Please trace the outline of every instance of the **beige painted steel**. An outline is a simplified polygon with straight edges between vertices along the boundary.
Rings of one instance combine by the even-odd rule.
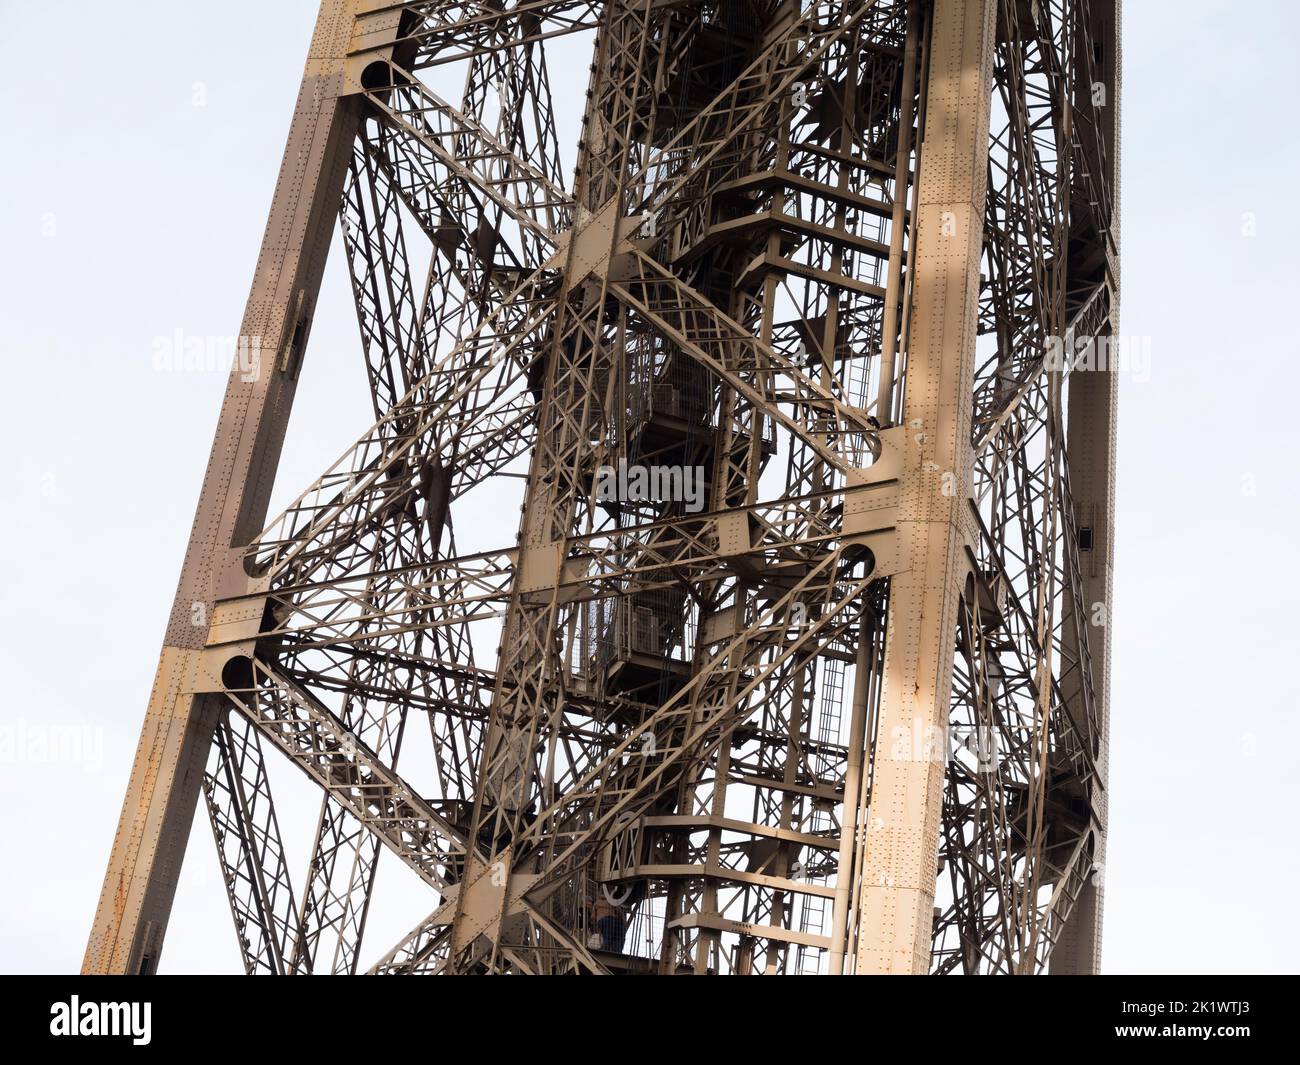
[[[915,273],[904,407],[906,442],[898,533],[903,570],[892,578],[880,713],[870,804],[866,815],[863,884],[858,903],[857,973],[926,973],[929,963],[954,637],[971,536],[968,496],[972,458],[970,427],[987,163],[995,4],[990,0],[938,0],[934,9],[926,116],[920,149]],[[944,494],[954,474],[961,490]]]
[[[816,284],[869,293],[887,307],[877,413],[898,425],[870,433],[865,408],[847,409],[831,388],[832,359],[814,376],[771,347],[777,273],[766,279],[762,335],[756,339],[713,300],[648,252],[649,237],[631,238],[643,215],[619,216],[622,165],[630,147],[595,153],[578,207],[530,164],[480,130],[470,130],[474,111],[437,110],[488,151],[460,157],[412,127],[431,112],[398,106],[403,78],[380,89],[375,75],[362,103],[360,81],[368,63],[387,60],[405,6],[387,0],[323,0],[242,333],[259,339],[256,373],[239,363],[232,374],[84,968],[93,972],[139,972],[155,968],[223,689],[222,667],[234,655],[252,655],[271,577],[250,578],[238,561],[260,534],[358,119],[371,105],[401,154],[410,137],[527,230],[550,257],[542,268],[564,269],[563,292],[598,291],[590,307],[604,307],[605,293],[807,447],[817,497],[828,490],[827,470],[840,469],[846,481],[838,533],[844,545],[871,548],[875,578],[889,576],[888,628],[862,620],[841,797],[828,770],[809,785],[799,777],[802,722],[813,720],[803,686],[792,689],[778,768],[752,775],[725,737],[729,717],[771,676],[745,674],[733,646],[697,658],[694,718],[670,702],[645,720],[673,725],[678,716],[696,730],[661,757],[713,759],[712,806],[642,816],[636,831],[659,831],[659,840],[708,832],[705,853],[628,848],[617,862],[602,857],[604,881],[659,880],[669,886],[664,928],[694,930],[686,959],[676,956],[666,935],[660,952],[662,971],[776,971],[803,968],[788,946],[831,951],[830,971],[925,973],[931,966],[936,876],[959,599],[968,582],[978,529],[970,500],[973,455],[970,441],[981,258],[987,235],[990,91],[993,80],[995,0],[935,0],[931,18],[909,9],[901,133],[885,289],[839,273],[844,248],[872,244],[852,236],[840,213],[832,271],[806,268]],[[572,534],[568,498],[551,478],[533,477],[518,546],[455,562],[456,579],[443,587],[476,589],[457,605],[469,615],[496,598],[531,624],[520,655],[503,654],[475,804],[467,829],[447,823],[371,752],[330,753],[331,765],[357,764],[398,810],[414,810],[437,829],[415,841],[403,834],[400,816],[385,813],[366,824],[440,892],[439,907],[378,966],[384,972],[507,966],[516,971],[607,971],[574,929],[550,918],[549,894],[524,897],[536,881],[557,892],[569,858],[592,865],[605,854],[613,799],[634,809],[671,778],[623,771],[624,738],[608,737],[574,761],[597,785],[576,788],[571,798],[591,817],[562,854],[544,836],[583,820],[538,786],[546,812],[532,819],[528,777],[536,738],[518,725],[543,720],[544,694],[559,691],[550,737],[592,739],[566,733],[566,698],[580,723],[589,694],[587,670],[556,689],[552,619],[621,569],[615,547]],[[773,507],[756,501],[763,436],[751,422],[747,461],[722,446],[716,483],[743,486],[733,509],[708,520],[707,534],[667,522],[642,559],[672,559],[705,583],[703,563],[714,558],[743,580],[785,591],[772,593],[774,617],[801,597],[822,595],[829,609],[776,657],[784,636],[743,621],[744,599],[701,614],[704,645],[749,640],[754,659],[773,675],[789,660],[816,676],[800,657],[867,588],[866,577],[844,600],[825,558],[801,577],[758,518]],[[1094,529],[1094,551],[1083,554],[1083,600],[1109,602],[1114,455],[1114,374],[1079,375],[1071,387],[1068,459],[1079,523]],[[539,433],[533,463],[576,468],[596,423],[577,390],[581,331],[603,329],[599,313],[560,303],[540,410],[566,431]],[[650,84],[637,45],[644,20],[663,5],[614,5],[602,36],[607,74],[596,99],[616,116]],[[879,447],[880,460],[863,472],[830,445],[833,436],[784,414],[735,365],[774,365],[796,383],[796,403],[857,427]],[[824,836],[796,832],[796,795],[843,803],[835,889],[797,878],[791,869],[797,847],[831,851]],[[1100,941],[1100,891],[1088,887],[1053,959],[1053,971],[1096,971]],[[502,163],[512,182],[545,184],[545,203],[574,210],[570,232],[543,227],[487,160]],[[807,53],[742,108],[722,97],[737,123],[755,120],[801,75]],[[752,824],[728,816],[728,785],[767,789],[770,822]],[[794,895],[833,906],[831,935],[782,925]],[[280,566],[314,529],[310,504],[288,519],[272,553]],[[1108,632],[1091,626],[1104,771]],[[749,834],[763,863],[734,869],[719,857],[724,832]],[[347,728],[316,705],[301,728],[328,734],[330,751],[344,752]],[[922,77],[918,164],[910,195],[907,186],[913,78]],[[772,900],[768,911],[728,908],[727,886],[763,888]],[[774,231],[756,262],[797,274]],[[838,305],[832,299],[819,332],[823,354],[839,345]],[[434,170],[417,165],[395,196],[434,188]],[[852,646],[852,627],[820,650],[843,662]],[[1112,160],[1117,156],[1118,50],[1108,76],[1114,78]],[[446,885],[435,867],[465,859],[459,884]],[[348,791],[316,765],[307,771],[335,797]],[[478,676],[459,689],[461,708],[478,707]],[[415,14],[401,64],[416,69]],[[702,140],[699,168],[731,142]],[[444,227],[408,202],[434,240]],[[525,317],[500,314],[493,327],[525,328]],[[293,608],[304,616],[314,594],[299,587]],[[267,721],[265,734],[307,768]],[[452,364],[469,375],[473,343]],[[1094,791],[1097,823],[1105,826],[1104,792]],[[356,456],[373,455],[375,437],[365,439]],[[386,252],[375,259],[384,272],[396,266]],[[447,946],[435,944],[432,933],[445,929]],[[906,321],[893,322],[895,305],[905,308]]]
[[[356,108],[347,98],[361,87],[345,76],[345,57],[361,0],[325,0],[320,9],[240,333],[258,358],[234,362],[151,695],[83,965],[86,973],[147,973],[156,967],[220,702],[208,693],[219,687],[206,647],[215,599],[250,590],[233,548],[250,541],[264,521],[356,125]]]
[[[1104,785],[1108,759],[1109,664],[1110,656],[1109,618],[1112,591],[1115,435],[1118,379],[1114,371],[1074,373],[1069,386],[1069,426],[1067,458],[1078,527],[1092,528],[1093,550],[1080,553],[1081,582],[1088,614],[1085,621],[1093,667],[1094,697],[1099,729],[1098,773]],[[1093,816],[1101,825],[1093,855],[1096,870],[1084,886],[1051,956],[1050,972],[1060,975],[1092,975],[1100,970],[1106,793],[1100,790],[1093,797]],[[1112,329],[1119,312],[1112,308]]]
[[[1110,626],[1113,587],[1116,448],[1119,380],[1112,367],[1109,372],[1073,374],[1069,387],[1067,455],[1077,526],[1092,528],[1093,544],[1091,552],[1080,552],[1081,576],[1085,604],[1089,605],[1088,638],[1093,665],[1094,697],[1099,730],[1098,774],[1104,786],[1108,783],[1111,633]],[[1084,887],[1051,957],[1049,972],[1054,975],[1097,975],[1101,970],[1107,806],[1107,794],[1103,790],[1094,797],[1093,814],[1101,826],[1093,854],[1096,871]],[[1102,77],[1110,118],[1102,133],[1110,164],[1110,186],[1114,191],[1110,229],[1114,255],[1107,258],[1111,269],[1117,269],[1120,226],[1120,118],[1122,79],[1122,2],[1117,0],[1095,10],[1101,24],[1097,37],[1105,43]],[[1120,277],[1109,275],[1110,299],[1109,329],[1112,336],[1120,335]]]

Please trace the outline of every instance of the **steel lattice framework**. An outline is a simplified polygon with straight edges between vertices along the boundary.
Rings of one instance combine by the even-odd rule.
[[[1095,971],[1099,960],[1116,375],[1073,368],[1068,354],[1118,331],[1118,4],[1113,0],[500,0],[460,3],[323,0],[242,331],[266,351],[258,373],[232,373],[86,961],[87,971],[154,971],[198,794],[204,796],[248,973],[357,973],[381,848],[388,848],[429,888],[429,915],[370,967],[378,973],[870,973]],[[269,521],[269,497],[337,215],[375,419],[339,460]],[[290,875],[266,763],[283,755],[321,792],[306,882]],[[565,182],[556,113],[580,88],[546,61],[561,36],[587,34],[594,50],[572,182]],[[600,493],[602,471],[622,464],[701,472],[703,502]],[[428,732],[435,755],[431,777],[398,767],[410,730]],[[520,505],[519,536],[455,515]],[[458,103],[434,89],[460,82]]]

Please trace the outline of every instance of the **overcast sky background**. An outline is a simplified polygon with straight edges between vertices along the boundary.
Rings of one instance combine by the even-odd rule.
[[[238,330],[315,14],[315,0],[199,0],[129,3],[0,0],[0,39],[12,44],[0,69],[0,428],[5,448],[0,464],[0,729],[12,740],[58,724],[87,737],[81,759],[41,763],[6,755],[0,769],[0,971],[67,972],[80,967],[223,392],[223,373],[166,373],[153,368],[157,337],[231,335]],[[1122,378],[1112,692],[1111,839],[1106,871],[1105,972],[1287,972],[1298,968],[1293,887],[1300,875],[1296,805],[1297,530],[1300,526],[1297,338],[1300,157],[1293,117],[1300,7],[1289,2],[1210,0],[1129,0],[1125,5],[1122,332],[1151,339],[1151,379]],[[304,487],[369,423],[354,310],[337,259],[326,277],[277,494]],[[240,965],[205,814],[200,807],[162,961],[163,972],[237,971]],[[386,857],[364,958],[382,951],[427,910],[427,900]],[[558,100],[577,104],[585,89],[587,59],[551,67]],[[315,803],[280,793],[283,818],[311,819]],[[301,885],[308,845],[293,840],[291,875]]]

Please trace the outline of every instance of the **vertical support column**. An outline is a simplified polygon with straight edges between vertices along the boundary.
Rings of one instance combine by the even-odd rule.
[[[1109,360],[1104,372],[1072,373],[1069,386],[1067,456],[1077,526],[1092,531],[1092,550],[1080,552],[1081,578],[1093,675],[1094,699],[1099,731],[1098,772],[1104,785],[1107,780],[1113,560],[1118,377]],[[1093,20],[1085,46],[1100,45],[1100,79],[1104,90],[1102,143],[1107,154],[1112,213],[1108,220],[1112,254],[1107,256],[1110,309],[1108,326],[1112,337],[1119,335],[1120,316],[1118,264],[1119,220],[1121,57],[1121,0],[1095,1],[1090,7]],[[1052,953],[1049,971],[1054,975],[1096,975],[1101,969],[1103,891],[1100,877],[1093,875],[1085,885]],[[1092,857],[1095,863],[1104,866],[1107,811],[1106,792],[1094,794],[1093,813],[1101,828]],[[1094,91],[1090,85],[1080,91]]]
[[[1118,377],[1113,370],[1072,374],[1068,396],[1068,431],[1067,454],[1077,527],[1092,530],[1092,550],[1079,552],[1083,601],[1093,673],[1094,702],[1099,730],[1098,773],[1105,784],[1108,758],[1108,708],[1113,547],[1114,471]],[[1057,975],[1093,975],[1100,971],[1103,891],[1095,874],[1084,886],[1051,955],[1050,972]],[[1093,854],[1094,863],[1104,862],[1106,793],[1099,790],[1093,793],[1093,815],[1101,827]],[[1118,305],[1112,305],[1110,325],[1114,330],[1118,316]]]
[[[263,526],[357,122],[357,108],[348,95],[359,89],[345,77],[345,62],[361,0],[322,0],[241,330],[241,349],[252,357],[237,359],[231,373],[101,895],[83,963],[86,973],[150,973],[156,968],[221,700],[203,656],[215,599],[247,590],[239,552]]]
[[[915,271],[904,405],[906,444],[898,534],[907,569],[892,578],[871,798],[866,820],[857,959],[858,973],[925,973],[929,966],[947,728],[958,606],[967,570],[967,544],[972,541],[969,495],[972,464],[970,426],[988,148],[995,0],[935,0],[926,108],[918,177]]]
[[[829,975],[842,975],[845,967],[845,949],[859,818],[863,791],[864,758],[869,708],[870,672],[873,666],[871,651],[874,644],[874,636],[865,617],[858,630],[858,636],[841,821],[840,847],[837,859],[836,885],[833,902],[831,938],[829,953]]]
[[[880,424],[886,428],[893,425],[896,360],[899,344],[902,301],[905,217],[912,190],[910,173],[913,129],[916,117],[916,81],[923,22],[921,4],[909,4],[900,98],[901,104],[894,182],[894,201],[891,216],[889,256],[880,353],[880,371],[875,411]]]

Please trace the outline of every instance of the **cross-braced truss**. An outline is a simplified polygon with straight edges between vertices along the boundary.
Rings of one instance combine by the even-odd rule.
[[[268,521],[263,486],[237,506],[241,523],[178,598],[212,612],[201,640],[168,640],[191,666],[160,669],[160,689],[191,710],[179,762],[210,752],[201,784],[248,973],[816,973],[898,968],[882,956],[926,957],[933,972],[1043,971],[1095,869],[1104,825],[1105,653],[1083,552],[1109,545],[1109,514],[1088,510],[1086,537],[1071,488],[1072,378],[1049,354],[1110,331],[1117,315],[1112,219],[1114,130],[1115,44],[1114,5],[1103,0],[522,0],[461,4],[325,0],[312,55],[331,56],[294,121],[321,151],[310,196],[340,224],[375,419],[340,459]],[[944,550],[933,719],[898,734],[899,664],[915,654],[917,555],[939,534]],[[171,894],[151,888],[104,902],[87,965],[147,969],[156,958]],[[320,266],[308,262],[285,291],[273,380],[249,391],[248,408],[270,426],[300,368]],[[429,888],[428,916],[397,943],[362,946],[383,847]],[[291,879],[265,766],[282,755],[320,790],[309,868]],[[587,36],[593,55],[576,158],[561,144],[556,121],[580,100],[571,72],[547,63],[559,37]],[[966,335],[935,340],[922,319],[944,313],[938,275],[971,287]],[[873,891],[904,893],[928,926],[907,934],[882,919]],[[607,491],[611,470],[669,471],[677,492]],[[971,168],[969,233],[936,190],[955,166]],[[406,770],[398,759],[414,729],[430,737],[433,771]],[[895,801],[901,763],[937,765],[922,793]],[[142,791],[123,820],[171,817]],[[953,424],[946,469],[927,448]],[[462,518],[519,510],[519,527]],[[872,834],[907,832],[906,854]]]

